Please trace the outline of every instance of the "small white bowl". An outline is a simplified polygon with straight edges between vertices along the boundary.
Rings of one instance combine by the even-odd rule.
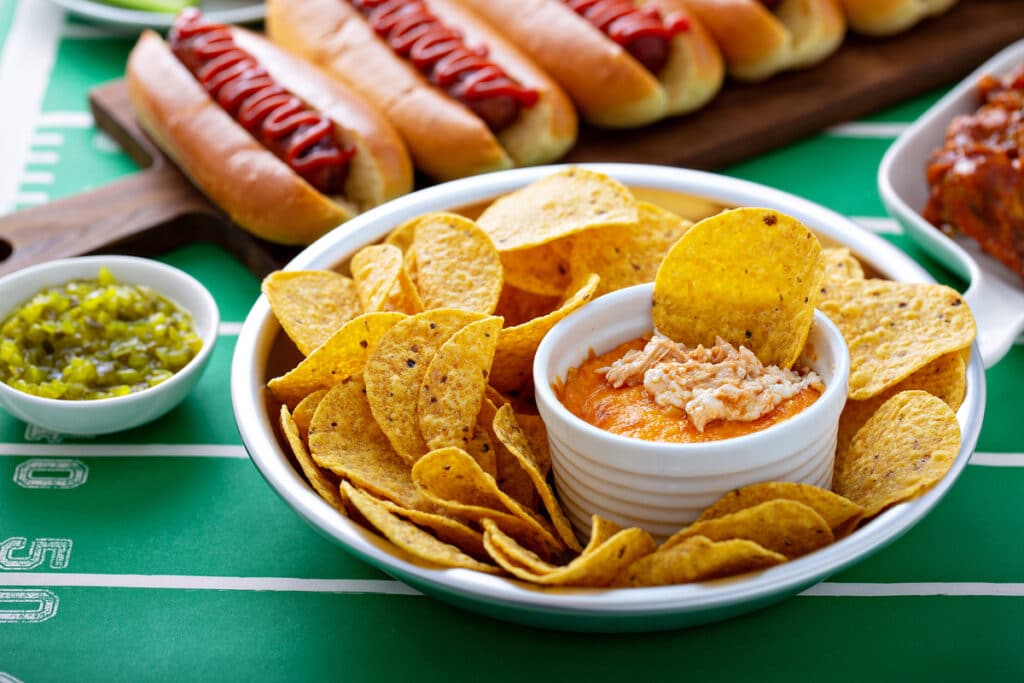
[[[51,261],[17,271],[0,279],[0,292],[4,293],[0,306],[0,323],[19,306],[44,288],[62,285],[74,279],[95,279],[101,267],[107,267],[118,282],[145,285],[192,314],[194,328],[204,343],[202,348],[188,364],[168,379],[150,388],[124,396],[92,400],[63,400],[43,398],[19,391],[0,381],[0,405],[15,417],[53,432],[70,435],[95,435],[131,429],[160,417],[182,401],[199,379],[216,343],[219,324],[219,313],[212,295],[196,280],[182,271],[154,260],[124,256],[91,256]]]
[[[653,332],[651,311],[653,284],[644,284],[603,295],[560,322],[545,336],[536,353],[533,370],[538,410],[547,427],[557,490],[572,522],[584,538],[589,536],[590,516],[596,513],[621,525],[642,527],[661,541],[696,519],[703,510],[732,489],[763,481],[792,481],[830,488],[839,418],[845,402],[850,361],[847,348],[839,329],[820,311],[815,311],[806,354],[799,363],[809,365],[821,376],[826,388],[817,401],[791,418],[758,432],[719,441],[683,444],[648,441],[607,432],[574,415],[558,399],[551,385],[566,377],[568,369],[581,365],[592,353],[602,354],[623,343]]]

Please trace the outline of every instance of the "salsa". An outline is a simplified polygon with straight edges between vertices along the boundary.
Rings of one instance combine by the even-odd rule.
[[[982,248],[1024,278],[1024,63],[1000,79],[992,76],[984,76],[977,87],[981,104],[976,112],[956,117],[949,126],[943,147],[933,151],[925,174],[931,190],[922,214],[924,218],[941,229],[959,232],[976,240]]]
[[[565,379],[554,387],[556,395],[569,411],[590,424],[610,432],[643,440],[679,443],[692,443],[722,440],[760,431],[791,417],[815,402],[823,390],[823,385],[812,372],[801,375],[802,379],[791,384],[784,397],[762,415],[755,417],[743,406],[740,411],[748,414],[737,419],[721,419],[705,413],[702,417],[686,411],[691,406],[672,405],[671,399],[653,392],[642,382],[634,383],[624,382],[615,387],[609,378],[617,361],[630,358],[627,354],[640,354],[648,348],[649,339],[638,339],[624,343],[604,354],[592,355],[577,368],[570,368]],[[749,395],[747,404],[755,403],[757,397]],[[711,356],[722,355],[713,348],[709,350]],[[726,390],[735,395],[743,388]]]
[[[145,286],[117,282],[108,269],[101,268],[97,279],[75,280],[62,286],[44,289],[18,307],[0,326],[0,380],[18,390],[45,398],[73,400],[111,398],[137,392],[163,382],[187,364],[202,348],[202,340],[195,331],[190,314]]]

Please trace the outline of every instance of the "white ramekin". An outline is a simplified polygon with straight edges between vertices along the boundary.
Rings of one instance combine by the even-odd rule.
[[[816,310],[805,354],[800,362],[813,368],[822,377],[826,388],[821,397],[805,410],[770,428],[736,438],[703,443],[677,444],[647,441],[606,432],[574,415],[556,397],[552,384],[590,357],[652,332],[651,304],[653,284],[644,284],[599,297],[556,325],[541,342],[533,366],[537,405],[547,427],[557,491],[573,523],[584,538],[589,536],[590,516],[595,513],[624,526],[640,526],[662,540],[694,520],[700,512],[730,490],[762,481],[795,481],[828,488],[831,483],[839,417],[846,399],[850,357],[841,333],[823,314]]]
[[[117,281],[146,286],[191,313],[195,330],[202,340],[203,346],[193,359],[170,378],[150,388],[124,396],[93,400],[61,400],[44,398],[19,391],[0,381],[0,405],[15,417],[53,432],[70,435],[94,435],[127,430],[158,418],[182,401],[198,380],[211,355],[218,336],[219,312],[212,295],[195,279],[181,270],[154,260],[125,256],[90,256],[50,261],[17,271],[0,279],[0,292],[4,293],[0,306],[0,322],[6,319],[16,308],[44,288],[62,285],[74,279],[96,279],[101,267],[107,267]]]

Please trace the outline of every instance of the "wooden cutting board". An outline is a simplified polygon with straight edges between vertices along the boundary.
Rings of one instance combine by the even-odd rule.
[[[1024,37],[1024,0],[963,0],[951,11],[892,38],[872,39],[850,34],[837,54],[812,69],[782,74],[762,84],[729,83],[709,105],[696,113],[632,131],[610,131],[583,127],[578,142],[564,160],[569,162],[620,161],[709,169],[720,168],[803,138],[834,124],[859,117],[959,79],[1003,47]],[[101,188],[0,218],[0,275],[46,260],[88,253],[111,252],[155,255],[190,242],[210,241],[229,250],[259,278],[288,261],[298,250],[269,244],[237,228],[199,193],[138,127],[131,112],[122,80],[92,90],[89,101],[97,125],[118,141],[143,170]]]

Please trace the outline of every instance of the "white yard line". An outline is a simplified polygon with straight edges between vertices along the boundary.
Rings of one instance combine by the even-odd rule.
[[[936,596],[988,597],[1024,597],[1024,583],[960,582],[917,582],[895,583],[860,583],[826,582],[809,588],[799,595],[807,597],[913,597]]]
[[[861,216],[848,216],[849,219],[868,230],[878,234],[902,234],[903,230],[901,225],[895,219],[887,217]]]
[[[219,328],[219,335],[226,336],[237,336],[241,331],[243,324],[242,322],[221,322]]]
[[[993,467],[1024,467],[1024,453],[999,453],[975,452],[967,463],[971,465]]]
[[[908,123],[876,122],[847,122],[827,128],[824,134],[835,137],[866,138],[896,138],[906,130],[909,125]]]
[[[47,147],[63,147],[65,139],[63,134],[54,132],[37,132],[32,137],[31,142],[32,148]]]
[[[49,195],[44,192],[38,192],[31,191],[27,192],[19,192],[14,195],[14,204],[18,206],[35,206],[47,203],[50,199]]]
[[[33,165],[54,165],[58,164],[60,160],[60,156],[58,152],[49,150],[43,151],[30,151],[25,158],[28,164]]]
[[[0,585],[9,586],[132,588],[229,590],[244,591],[273,591],[327,593],[417,595],[421,594],[405,584],[394,580],[362,580],[271,577],[241,577],[160,575],[11,572],[0,572]]]
[[[196,590],[268,591],[352,594],[374,594],[418,596],[422,594],[401,582],[392,580],[315,579],[279,577],[231,577],[209,576],[29,572],[0,572],[0,586],[130,588]],[[1024,597],[1024,583],[958,582],[848,583],[842,582],[824,582],[799,593],[803,597],[917,597],[940,596],[980,597]]]
[[[0,215],[13,211],[24,170],[29,159],[31,141],[36,129],[36,122],[55,60],[64,22],[64,13],[56,4],[37,1],[19,2],[0,57],[0,102],[4,103],[0,110],[0,151]]]
[[[40,114],[37,121],[37,128],[41,129],[54,128],[74,128],[79,129],[92,127],[94,123],[92,115],[90,111],[66,110],[60,111],[51,111]]]
[[[249,456],[242,445],[202,444],[76,444],[46,443],[0,443],[0,457],[50,457],[54,456],[77,457],[193,457],[245,459]]]
[[[46,171],[30,171],[23,174],[22,179],[22,185],[52,185],[55,181],[55,176],[52,172]]]

